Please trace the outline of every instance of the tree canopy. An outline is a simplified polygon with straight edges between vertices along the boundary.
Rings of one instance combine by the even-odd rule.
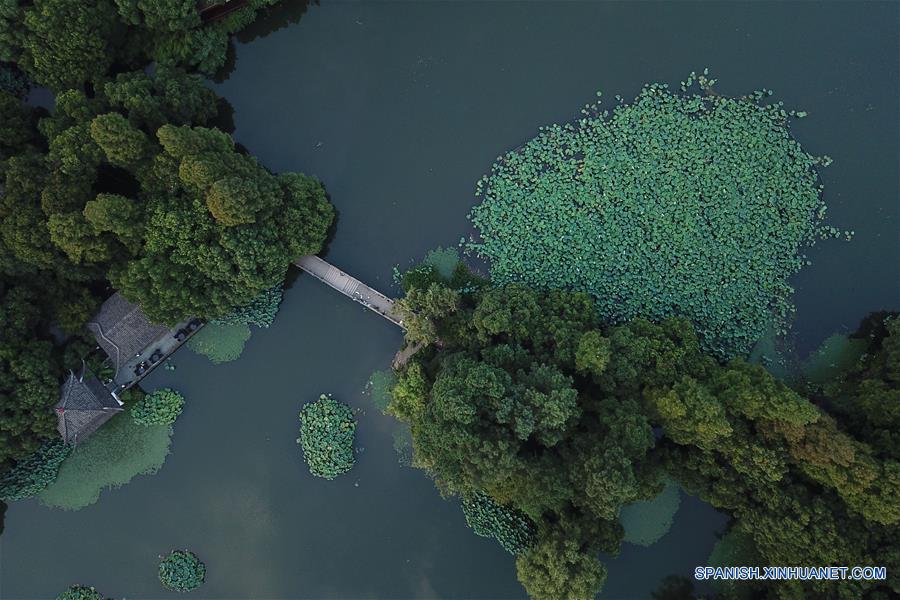
[[[443,491],[467,497],[482,493],[498,504],[523,513],[537,525],[536,543],[517,557],[519,579],[534,598],[587,597],[598,591],[606,575],[598,552],[616,553],[623,536],[619,509],[638,500],[650,500],[662,491],[667,478],[733,516],[736,528],[748,534],[768,564],[875,564],[900,565],[890,542],[900,523],[898,463],[864,438],[845,431],[838,413],[830,414],[759,367],[736,358],[724,364],[703,350],[693,326],[685,319],[668,319],[656,324],[640,319],[612,327],[600,323],[596,304],[584,293],[538,291],[514,284],[462,293],[440,277],[422,281],[408,293],[436,295],[435,285],[459,294],[454,312],[424,310],[423,316],[442,341],[418,352],[399,375],[387,410],[411,426],[417,466],[427,469]],[[885,337],[866,363],[865,373],[892,383],[894,337]],[[895,577],[884,583],[845,582],[846,591],[899,589]]]
[[[198,3],[186,0],[99,0],[0,0],[0,321],[0,472],[20,461],[42,462],[39,447],[56,435],[52,410],[66,368],[80,369],[81,358],[94,346],[83,326],[104,299],[117,288],[156,322],[174,322],[189,317],[214,318],[244,307],[282,282],[289,264],[299,256],[318,252],[335,214],[320,183],[298,173],[272,174],[215,126],[227,120],[228,108],[194,71],[210,74],[224,64],[230,34],[249,24],[259,10],[276,0],[252,0],[216,22],[201,23]],[[53,114],[27,106],[22,100],[30,82],[47,87],[56,95]]]
[[[101,85],[113,68],[135,69],[151,62],[167,67],[181,67],[211,75],[225,64],[230,36],[252,22],[260,9],[274,4],[279,0],[249,0],[243,7],[214,23],[202,24],[196,0],[99,0],[88,2],[77,0],[4,0],[0,8],[0,60],[18,63],[33,81],[54,91]]]

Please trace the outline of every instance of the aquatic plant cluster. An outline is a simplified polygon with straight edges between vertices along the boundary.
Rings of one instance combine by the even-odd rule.
[[[535,524],[530,518],[521,511],[501,505],[482,492],[477,492],[467,497],[463,497],[461,502],[463,511],[468,525],[478,536],[495,538],[505,550],[513,555],[517,555],[528,549],[534,544],[537,532]]]
[[[163,464],[169,452],[173,428],[169,425],[139,425],[128,413],[134,410],[135,405],[126,403],[125,411],[115,416],[101,428],[78,445],[77,449],[61,465],[54,481],[38,494],[38,500],[45,506],[67,510],[78,510],[96,502],[102,490],[122,486],[138,475],[155,473]]]
[[[13,468],[4,472],[0,481],[0,501],[15,501],[34,496],[42,491],[55,480],[61,464],[71,454],[71,447],[58,438],[46,442],[34,453],[17,462]]]
[[[188,340],[187,345],[195,353],[204,355],[212,362],[216,364],[233,361],[240,357],[246,343],[251,336],[251,331],[246,324],[222,324],[209,322]]]
[[[330,480],[351,469],[355,461],[353,450],[354,437],[357,424],[349,407],[324,394],[318,400],[305,405],[300,412],[300,436],[296,441],[301,445],[306,462],[312,475]]]
[[[104,596],[95,589],[94,587],[81,585],[72,585],[55,599],[58,600],[104,600]]]
[[[633,544],[643,546],[651,546],[663,537],[672,526],[674,517],[680,505],[681,498],[678,485],[668,480],[665,486],[661,492],[651,500],[640,500],[623,507],[620,512],[619,518],[624,530],[624,541]]]
[[[134,422],[140,425],[148,426],[159,425],[168,425],[173,424],[183,410],[185,400],[181,394],[173,390],[165,388],[153,391],[134,406],[131,412]]]
[[[817,240],[840,236],[838,229],[823,225],[825,209],[815,167],[831,160],[808,155],[790,135],[787,119],[800,114],[784,110],[781,102],[765,105],[760,101],[771,92],[761,91],[742,98],[727,98],[711,93],[706,75],[693,74],[677,93],[664,84],[647,84],[631,104],[620,104],[610,113],[597,104],[585,106],[583,117],[572,123],[542,127],[536,137],[498,159],[490,173],[477,183],[475,195],[482,200],[469,214],[482,239],[469,241],[467,248],[490,261],[492,280],[497,284],[520,282],[539,287],[590,292],[597,300],[603,317],[612,322],[625,322],[641,316],[657,322],[669,316],[685,316],[695,323],[706,349],[723,358],[746,354],[772,323],[781,330],[793,309],[787,279],[808,262],[801,251]],[[700,92],[689,92],[697,83]]]
[[[161,583],[167,588],[174,591],[183,592],[190,591],[198,587],[204,582],[206,574],[206,566],[194,553],[187,550],[175,550],[162,559],[159,565],[158,575]]]
[[[368,381],[365,389],[369,394],[372,402],[382,413],[386,414],[387,407],[391,400],[390,391],[396,385],[397,377],[393,370],[374,371]]]
[[[271,326],[276,316],[283,297],[283,285],[280,283],[270,288],[265,290],[247,305],[237,308],[230,313],[211,321],[215,324],[226,325],[255,325],[262,328],[267,328]]]

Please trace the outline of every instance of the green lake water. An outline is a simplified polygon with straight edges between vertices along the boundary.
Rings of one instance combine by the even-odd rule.
[[[898,3],[833,3],[327,2],[309,7],[290,1],[241,35],[228,79],[211,85],[234,106],[235,137],[273,171],[299,170],[321,177],[340,215],[327,255],[329,261],[388,293],[393,265],[407,265],[437,245],[452,245],[471,232],[466,215],[473,202],[474,184],[498,155],[532,137],[540,125],[572,119],[598,89],[630,98],[649,80],[676,84],[691,71],[709,67],[722,93],[737,95],[767,86],[790,107],[810,113],[793,131],[809,152],[833,156],[835,163],[821,172],[832,225],[857,232],[853,241],[818,244],[809,254],[813,264],[795,278],[797,315],[793,328],[798,348],[805,353],[834,331],[851,331],[868,311],[900,307],[898,179]],[[103,493],[96,504],[77,512],[52,511],[31,500],[10,505],[0,543],[0,598],[51,598],[72,583],[87,583],[114,598],[169,598],[156,579],[157,556],[175,548],[192,548],[208,565],[208,580],[192,598],[511,598],[525,595],[515,578],[514,560],[494,542],[471,534],[455,501],[443,501],[426,475],[399,465],[392,444],[393,421],[373,408],[362,391],[370,373],[387,367],[402,338],[398,329],[308,277],[300,275],[289,290],[273,328],[255,331],[240,361],[216,366],[184,349],[176,355],[177,370],[153,372],[144,387],[175,386],[189,401],[175,428],[171,454],[159,473]],[[707,558],[725,518],[694,498],[684,498],[671,532],[650,549],[625,544],[619,557],[610,561],[604,598],[646,598],[662,576],[689,573]],[[309,476],[296,443],[299,407],[324,391],[360,409],[357,465],[332,483]]]

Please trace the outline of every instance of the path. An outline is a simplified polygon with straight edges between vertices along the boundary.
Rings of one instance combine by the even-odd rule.
[[[319,257],[310,255],[302,257],[293,264],[348,297],[372,310],[401,328],[405,329],[402,319],[395,307],[395,301],[344,272]]]

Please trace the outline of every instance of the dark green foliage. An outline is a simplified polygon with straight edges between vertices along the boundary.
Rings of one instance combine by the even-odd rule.
[[[355,431],[357,424],[349,407],[325,395],[321,395],[319,400],[305,404],[300,413],[300,437],[296,442],[302,446],[304,456],[311,473],[316,476],[330,480],[350,470],[355,462],[353,447]]]
[[[161,582],[167,589],[179,592],[187,592],[197,588],[205,581],[206,573],[206,567],[193,552],[186,550],[174,550],[160,561],[158,575]]]
[[[81,585],[72,585],[65,591],[56,598],[56,600],[104,600],[104,597],[93,587]]]
[[[18,461],[13,468],[0,475],[0,500],[13,501],[35,496],[55,480],[61,463],[66,459],[71,451],[71,447],[58,438],[46,442],[34,453]]]
[[[8,288],[0,282],[0,470],[18,460],[38,451],[44,441],[54,437],[56,420],[51,409],[58,399],[59,390],[58,377],[61,371],[51,343],[37,338],[34,333],[42,316],[40,296],[33,290],[23,285]]]
[[[208,24],[201,23],[197,3],[193,0],[100,0],[89,2],[74,0],[35,0],[27,3],[5,0],[0,7],[0,61],[15,61],[38,83],[57,91],[101,83],[113,65],[135,68],[154,62],[162,67],[179,66],[211,75],[225,63],[230,36],[252,22],[260,8],[273,4],[278,0],[251,0],[224,19]]]
[[[750,537],[766,564],[887,564],[889,570],[900,568],[900,555],[890,548],[900,522],[900,469],[885,451],[845,432],[834,418],[759,367],[737,359],[723,364],[704,352],[690,322],[674,318],[655,324],[639,319],[617,326],[600,326],[594,303],[583,294],[505,286],[463,296],[456,312],[433,321],[443,343],[420,351],[399,374],[388,410],[411,427],[417,466],[427,469],[443,491],[468,496],[481,490],[502,505],[522,511],[537,524],[537,543],[517,559],[519,577],[532,597],[588,597],[601,585],[605,571],[596,558],[601,551],[615,553],[623,536],[619,512],[624,506],[658,497],[666,477],[734,517],[735,528]],[[878,351],[863,362],[874,380],[892,382],[894,335],[884,335]],[[842,594],[876,589],[880,584],[844,582]],[[650,543],[665,526],[632,539]],[[806,582],[796,590],[821,591],[816,582]],[[898,578],[892,578],[880,588],[898,591]]]
[[[468,525],[478,536],[495,538],[505,550],[513,555],[517,555],[525,551],[534,544],[536,533],[535,523],[523,513],[514,508],[505,507],[495,502],[492,498],[481,492],[476,492],[461,500],[463,511]]]
[[[518,556],[516,561],[517,575],[530,597],[536,600],[576,600],[595,597],[606,580],[607,568],[596,557],[598,551],[596,538],[603,535],[599,527],[584,527],[566,518],[555,524],[543,526],[534,545],[528,550]]]
[[[888,313],[880,315],[876,322],[865,324],[871,331],[862,330],[850,341],[865,344],[866,352],[839,380],[827,385],[825,391],[834,410],[851,433],[870,444],[879,455],[900,461],[900,318],[895,314]]]
[[[730,529],[715,545],[707,561],[707,566],[718,567],[751,566],[766,566],[766,561],[761,557],[754,544],[752,537],[738,530]],[[749,582],[721,580],[715,580],[711,583],[716,589],[731,594],[736,598],[752,598],[752,588],[757,586]]]
[[[173,390],[164,388],[155,391],[147,395],[132,408],[131,413],[134,422],[140,425],[150,426],[159,425],[171,425],[182,412],[184,404],[184,397],[179,393]]]
[[[110,104],[125,114],[134,125],[153,133],[160,127],[167,123],[178,125],[190,124],[204,125],[217,115],[216,94],[205,86],[201,77],[188,74],[177,68],[160,66],[152,76],[142,71],[120,73],[112,80],[104,84],[103,91]]]
[[[21,65],[38,84],[57,90],[82,86],[85,82],[97,80],[106,73],[114,60],[113,49],[114,40],[125,32],[117,16],[111,0],[95,0],[88,2],[77,0],[34,0],[34,4],[24,10]]]
[[[254,0],[222,21],[203,27],[194,1],[94,0],[0,0],[0,285],[3,319],[13,321],[0,335],[0,472],[34,452],[55,433],[52,406],[57,399],[63,366],[80,369],[85,323],[111,288],[119,287],[157,320],[177,320],[185,316],[218,316],[247,303],[282,279],[291,259],[318,251],[333,215],[319,182],[294,174],[273,175],[229,142],[216,150],[193,143],[201,158],[186,150],[177,156],[168,152],[193,132],[165,137],[172,145],[164,146],[156,133],[165,126],[203,126],[218,117],[218,99],[199,76],[186,73],[182,67],[201,64],[212,69],[223,62],[229,34],[250,23],[257,10],[273,0]],[[55,92],[55,108],[52,114],[22,104],[30,80]],[[90,502],[91,477],[73,495],[75,502]],[[29,295],[24,301],[6,298],[9,288]],[[131,478],[116,472],[113,481]],[[210,215],[213,206],[221,220]]]
[[[193,0],[153,0],[149,2],[145,0],[114,0],[120,15],[127,22],[134,25],[141,25],[150,30],[175,32],[192,28],[200,25],[200,19],[197,9],[197,2]]]
[[[248,304],[238,308],[223,316],[213,320],[213,324],[232,325],[253,325],[267,329],[274,321],[283,297],[283,287],[281,283],[263,291]]]
[[[833,237],[838,231],[821,225],[824,210],[814,166],[823,162],[807,154],[789,134],[786,112],[779,105],[760,106],[757,95],[735,100],[706,91],[708,80],[702,75],[700,94],[674,93],[660,84],[647,85],[632,104],[618,105],[610,114],[593,105],[576,123],[543,127],[537,137],[499,159],[476,187],[482,202],[470,214],[483,240],[468,246],[490,261],[494,283],[522,282],[539,287],[586,291],[595,296],[603,319],[618,323],[641,317],[656,321],[672,316],[687,316],[697,327],[705,348],[722,358],[746,354],[774,320],[778,325],[790,311],[788,279],[807,261],[800,251],[818,236]]]
[[[132,22],[141,19],[150,34],[147,38],[147,51],[154,60],[163,65],[181,65],[211,76],[225,64],[230,35],[252,23],[260,9],[275,4],[279,0],[249,0],[244,7],[235,11],[223,19],[210,23],[200,25],[196,14],[187,14],[187,0],[165,0],[162,9],[142,5],[142,15],[131,9],[136,0],[117,0],[121,9],[124,5]],[[196,12],[196,2],[192,7]]]
[[[292,259],[319,251],[334,213],[319,182],[299,174],[272,175],[250,157],[237,152],[230,137],[219,130],[166,126],[156,132],[164,151],[155,157],[151,171],[145,175],[147,226],[144,234],[143,257],[110,270],[111,281],[126,297],[141,304],[150,317],[163,322],[174,322],[188,316],[218,317],[249,302],[283,278]],[[237,202],[226,192],[236,185],[254,190],[246,203]]]
[[[412,344],[428,344],[436,342],[440,338],[434,321],[448,316],[458,309],[461,297],[457,291],[438,283],[432,283],[427,289],[411,288],[404,297],[395,303],[395,310],[401,316],[406,332],[407,341]]]
[[[26,96],[30,87],[30,83],[25,75],[18,67],[13,64],[0,63],[0,90],[8,93],[18,98],[22,98]]]
[[[152,147],[148,136],[134,126],[121,114],[113,112],[100,115],[94,118],[90,125],[91,137],[104,153],[110,164],[127,169],[135,169],[152,156]]]
[[[34,144],[37,140],[33,111],[28,107],[22,104],[21,100],[12,93],[0,88],[0,159],[4,159],[27,150],[28,146]]]

